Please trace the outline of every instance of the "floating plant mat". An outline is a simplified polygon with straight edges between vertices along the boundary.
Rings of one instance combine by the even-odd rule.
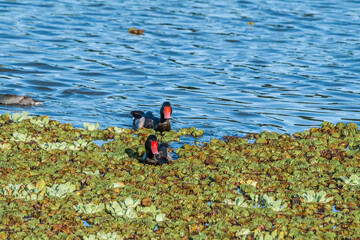
[[[25,114],[12,116],[5,114],[0,117],[0,239],[217,239],[253,239],[310,238],[323,239],[360,237],[360,151],[360,132],[354,123],[339,123],[335,125],[325,122],[318,128],[314,128],[292,135],[265,132],[258,134],[249,134],[245,139],[228,135],[221,140],[213,139],[206,143],[193,142],[174,149],[177,159],[174,163],[158,166],[144,165],[141,161],[144,150],[144,142],[149,134],[156,134],[160,142],[168,142],[173,145],[185,136],[200,137],[203,131],[191,128],[168,132],[162,135],[151,130],[133,130],[113,127],[98,129],[99,125],[84,124],[84,129],[75,129],[69,124],[61,124],[45,116],[29,117]],[[103,145],[95,144],[96,140],[103,140]]]

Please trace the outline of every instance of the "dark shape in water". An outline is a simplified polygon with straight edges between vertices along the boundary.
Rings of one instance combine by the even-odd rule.
[[[132,34],[140,35],[144,33],[143,32],[146,30],[142,29],[137,29],[130,27],[132,28],[129,28],[128,32]]]
[[[155,135],[150,135],[147,139],[145,143],[145,147],[146,151],[143,157],[143,162],[145,163],[159,165],[166,163],[168,163],[173,160],[167,149],[170,146],[166,143],[164,143],[158,144],[157,139]]]
[[[170,103],[168,102],[164,102],[160,110],[160,115],[161,115],[160,119],[155,117],[152,112],[149,111],[145,113],[142,111],[131,111],[131,115],[133,116],[133,128],[136,130],[140,128],[149,128],[154,129],[157,131],[170,131],[171,128],[169,119],[171,119],[172,108]]]
[[[0,104],[7,105],[26,105],[30,106],[37,105],[42,105],[42,103],[38,101],[37,101],[32,98],[28,96],[23,96],[8,94],[0,94]]]

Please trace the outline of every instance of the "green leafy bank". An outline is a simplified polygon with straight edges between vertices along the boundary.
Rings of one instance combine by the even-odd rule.
[[[148,135],[156,134],[160,142],[178,142],[181,136],[190,135],[195,138],[203,135],[203,131],[191,128],[168,132],[162,135],[151,130],[134,130],[112,127],[100,130],[98,124],[84,124],[85,129],[73,128],[71,124],[61,124],[45,116],[31,117],[24,114],[0,115],[0,239],[294,239],[305,239],[360,238],[360,151],[360,131],[355,123],[324,123],[319,127],[290,135],[266,132],[258,134],[249,134],[244,138],[226,136],[222,139],[212,139],[206,143],[195,142],[175,149],[172,154],[178,158],[173,163],[160,166],[144,165],[141,160],[144,152],[144,143]],[[102,140],[101,147],[96,140]]]

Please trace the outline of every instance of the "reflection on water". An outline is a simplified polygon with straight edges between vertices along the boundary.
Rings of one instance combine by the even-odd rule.
[[[99,122],[101,128],[109,126],[132,127],[131,110],[151,110],[158,114],[161,105],[166,99],[173,105],[173,125],[175,129],[192,126],[204,129],[207,136],[242,135],[248,132],[273,131],[291,133],[319,125],[321,121],[359,121],[360,113],[357,105],[360,97],[358,87],[360,41],[358,37],[360,6],[353,1],[347,1],[340,4],[336,1],[296,1],[286,2],[277,0],[265,1],[238,1],[229,6],[226,1],[127,1],[113,1],[101,2],[84,0],[74,1],[34,1],[0,1],[0,32],[1,42],[0,87],[1,93],[28,95],[45,102],[42,107],[26,108],[0,106],[0,113],[26,110],[33,114],[44,114],[63,122],[67,121],[78,127],[84,122]],[[130,27],[146,29],[143,35],[132,35],[126,30]],[[246,24],[254,21],[254,25]]]

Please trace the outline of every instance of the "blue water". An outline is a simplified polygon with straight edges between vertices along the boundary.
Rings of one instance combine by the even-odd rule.
[[[163,101],[168,100],[173,104],[173,129],[193,126],[204,129],[207,136],[240,135],[250,132],[272,131],[290,133],[304,130],[311,126],[317,126],[324,120],[333,122],[348,121],[359,122],[360,116],[358,105],[360,98],[359,78],[360,70],[360,1],[310,0],[292,1],[268,0],[236,1],[206,0],[173,1],[155,0],[132,1],[60,0],[9,0],[0,2],[0,93],[28,95],[45,102],[42,107],[25,108],[0,106],[0,113],[26,110],[31,114],[44,114],[63,122],[69,122],[80,128],[83,122],[100,123],[100,129],[109,126],[132,127],[131,110],[153,110],[157,115]],[[144,35],[132,35],[128,33],[129,26],[145,30]]]

